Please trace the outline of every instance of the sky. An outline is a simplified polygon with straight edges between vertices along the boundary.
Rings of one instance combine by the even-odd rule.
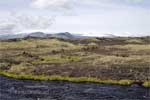
[[[17,33],[21,33],[37,31],[49,32],[51,33],[56,32],[68,32],[86,35],[91,36],[102,36],[105,34],[112,34],[122,36],[145,36],[149,35],[150,37],[150,0],[0,0],[0,34]]]

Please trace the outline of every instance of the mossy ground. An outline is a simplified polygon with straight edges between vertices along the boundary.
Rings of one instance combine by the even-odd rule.
[[[65,39],[67,40],[59,39],[30,39],[14,41],[0,41],[0,73],[6,76],[22,79],[22,78],[26,79],[53,80],[64,80],[76,82],[95,82],[100,83],[125,84],[130,84],[137,81],[142,82],[145,87],[149,87],[150,86],[149,82],[150,78],[150,37],[140,38],[123,38],[97,38],[85,39],[71,40]]]
[[[92,82],[93,83],[107,84],[122,85],[129,85],[133,84],[134,81],[132,80],[101,80],[96,78],[88,77],[69,77],[65,76],[67,77],[55,75],[50,76],[40,75],[19,75],[6,72],[2,72],[1,70],[0,75],[2,75],[12,78],[20,79],[35,80],[43,80],[58,81],[68,81],[78,83]],[[148,87],[150,86],[147,86],[147,83],[143,86]]]

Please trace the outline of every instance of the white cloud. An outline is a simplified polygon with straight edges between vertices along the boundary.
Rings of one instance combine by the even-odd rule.
[[[112,0],[32,0],[31,6],[35,8],[38,8],[43,9],[50,8],[52,10],[60,9],[67,10],[71,9],[72,7],[76,7],[78,5],[96,5],[105,3],[109,3],[107,2],[111,3]]]
[[[113,33],[124,34],[125,32],[136,33],[136,34],[141,33],[149,33],[150,20],[148,20],[150,15],[149,9],[144,6],[146,0],[32,0],[27,4],[33,7],[31,7],[22,9],[16,9],[16,13],[26,13],[28,14],[5,14],[5,10],[1,11],[0,14],[0,33],[12,33],[29,30],[44,30],[53,31],[53,30],[58,32],[62,31],[77,32],[81,32],[96,33],[96,35],[100,35],[101,32],[106,33]],[[57,15],[55,23],[51,28],[51,25],[54,20],[51,16],[52,15]],[[46,15],[51,17],[42,17]],[[11,8],[6,8],[6,12],[7,10]]]
[[[77,7],[78,4],[78,6],[81,5],[96,6],[100,6],[105,7],[103,6],[109,7],[107,6],[112,6],[112,4],[118,3],[122,4],[129,3],[133,4],[136,3],[142,3],[146,0],[32,0],[31,6],[35,8],[39,8],[42,9],[48,8],[52,10],[63,10],[61,9],[65,10],[69,10],[73,7]],[[118,6],[120,5],[115,5]]]
[[[146,0],[126,0],[127,2],[132,3],[141,3],[145,1]]]
[[[67,31],[75,33],[73,32],[85,33],[85,35],[88,35],[89,32],[91,36],[92,35],[101,36],[102,33],[111,33],[117,35],[124,36],[128,36],[132,35],[136,36],[150,35],[150,30],[149,28],[150,24],[150,20],[148,20],[150,17],[150,12],[148,11],[144,11],[141,9],[131,9],[127,10],[121,10],[106,12],[101,11],[100,13],[94,14],[89,13],[89,15],[68,16],[58,16],[54,26],[51,27],[52,30],[56,30],[57,32],[62,31]]]
[[[77,7],[81,5],[83,6],[84,5],[95,5],[93,6],[101,5],[109,5],[108,2],[111,3],[112,0],[32,0],[31,6],[35,8],[44,9],[48,9],[46,8],[53,10],[69,10],[73,8],[73,7]]]
[[[50,8],[54,10],[59,9],[68,9],[72,6],[70,5],[76,0],[33,0],[32,4],[30,5],[33,7],[42,9],[45,8]]]
[[[2,22],[1,21],[0,28],[0,33],[8,33],[16,31],[14,30],[15,28],[16,27],[14,23]]]
[[[15,14],[14,13],[12,15],[12,13],[10,14],[8,15],[13,17],[8,17],[1,19],[0,20],[0,31],[1,35],[3,33],[12,33],[28,30],[36,30],[45,29],[49,29],[51,26],[55,18],[54,17],[40,16],[31,15]]]

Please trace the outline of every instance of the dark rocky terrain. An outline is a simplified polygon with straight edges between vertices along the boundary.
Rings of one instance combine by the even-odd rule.
[[[100,84],[86,83],[75,83],[59,81],[39,81],[25,80],[21,80],[13,79],[1,76],[0,77],[0,100],[150,100],[150,88],[146,88],[136,85],[129,86],[109,85]]]

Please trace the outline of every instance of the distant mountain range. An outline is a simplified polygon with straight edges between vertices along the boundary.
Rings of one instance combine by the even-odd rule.
[[[76,35],[77,34],[72,34],[68,32],[64,32],[51,34],[42,32],[32,32],[34,33],[29,33],[15,34],[0,34],[0,40],[4,40],[15,39],[30,38],[52,38],[52,37],[56,38],[71,39],[83,38],[87,38],[89,36],[83,36],[78,34]]]
[[[27,33],[13,34],[0,34],[0,40],[5,40],[16,39],[31,38],[55,38],[70,39],[75,39],[88,38],[99,37],[97,36],[87,36],[79,34],[74,34],[67,32],[53,33],[38,32],[30,32],[32,33]],[[121,37],[123,36],[117,36],[113,34],[104,34],[100,37],[110,38]],[[135,36],[131,36],[129,37],[133,37]],[[145,37],[144,35],[143,37]]]
[[[74,34],[67,32],[53,33],[38,32],[29,32],[31,33],[26,33],[12,34],[0,34],[0,40],[5,40],[16,39],[31,38],[57,38],[68,39],[72,39],[87,38],[100,37],[111,38],[120,37],[124,37],[122,36],[117,36],[113,34],[104,34],[101,36],[87,36],[79,34]],[[131,37],[137,37],[135,36],[128,36]],[[142,36],[139,36],[139,37],[143,37]],[[143,36],[144,37],[145,37],[147,36]]]

